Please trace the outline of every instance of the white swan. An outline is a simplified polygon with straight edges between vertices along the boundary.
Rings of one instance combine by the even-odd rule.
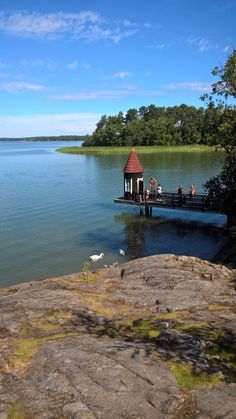
[[[99,255],[93,255],[89,257],[93,262],[97,262],[98,260],[103,259],[101,258],[105,255],[102,253]]]
[[[121,249],[119,249],[119,254],[123,256],[125,256],[125,251]]]

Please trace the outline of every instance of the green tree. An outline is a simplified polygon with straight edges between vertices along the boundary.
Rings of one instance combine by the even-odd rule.
[[[107,119],[106,115],[102,115],[101,119],[100,120],[96,125],[96,130],[99,130],[105,128],[107,124]]]
[[[134,121],[137,121],[138,119],[138,113],[137,109],[133,108],[132,108],[127,111],[125,119],[125,123],[128,124]]]
[[[214,201],[215,205],[221,210],[226,211],[228,215],[228,224],[236,224],[236,109],[235,105],[228,105],[227,100],[229,97],[234,98],[236,97],[236,48],[228,58],[224,66],[220,67],[216,67],[213,71],[213,75],[220,76],[220,80],[212,85],[212,91],[210,95],[205,95],[204,99],[208,101],[208,110],[215,98],[219,109],[221,112],[221,118],[216,133],[219,143],[225,150],[226,155],[224,164],[221,172],[216,176],[210,179],[204,186],[208,192],[209,198]]]
[[[218,66],[213,69],[212,74],[216,76],[220,76],[220,80],[212,85],[212,93],[215,94],[223,96],[224,98],[228,98],[228,96],[233,96],[235,99],[236,95],[236,49],[234,49],[233,53],[229,56],[225,65],[225,66],[218,67]]]
[[[129,124],[125,126],[122,132],[122,145],[126,146],[135,145],[133,146],[139,145],[143,145],[143,121],[134,120],[131,122],[129,122]]]

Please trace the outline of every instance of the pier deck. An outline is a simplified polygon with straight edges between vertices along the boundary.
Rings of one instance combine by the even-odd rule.
[[[127,200],[123,197],[118,198],[113,201],[118,204],[136,205],[140,207],[141,210],[144,206],[146,210],[147,209],[154,207],[160,208],[177,209],[192,211],[209,212],[218,212],[213,204],[209,200],[207,196],[203,194],[197,194],[192,198],[188,194],[180,196],[176,193],[166,192],[162,192],[160,199],[156,193],[151,193],[148,195],[144,193],[142,194],[133,194],[133,199]]]

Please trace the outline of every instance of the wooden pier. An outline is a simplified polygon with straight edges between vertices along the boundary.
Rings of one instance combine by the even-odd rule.
[[[123,197],[118,198],[114,200],[115,203],[120,204],[135,205],[139,206],[141,215],[144,210],[146,215],[152,215],[152,208],[164,208],[169,209],[193,211],[204,212],[218,212],[213,204],[209,200],[207,196],[203,194],[196,194],[193,198],[188,194],[184,194],[180,195],[176,192],[177,193],[167,192],[163,192],[160,197],[157,193],[153,192],[149,193],[145,192],[141,194],[135,193],[132,194],[132,199],[126,199]]]
[[[124,174],[124,195],[114,200],[115,203],[119,204],[134,205],[139,206],[141,215],[145,212],[146,216],[152,216],[152,208],[164,208],[168,209],[192,211],[221,213],[227,215],[227,225],[229,226],[235,223],[236,216],[234,212],[232,213],[225,209],[221,211],[218,210],[215,202],[210,199],[207,195],[200,193],[197,194],[193,184],[189,189],[189,193],[184,192],[182,185],[181,184],[176,192],[163,192],[161,185],[153,176],[147,183],[144,178],[143,173],[144,169],[134,149],[132,149],[125,166],[123,170]]]

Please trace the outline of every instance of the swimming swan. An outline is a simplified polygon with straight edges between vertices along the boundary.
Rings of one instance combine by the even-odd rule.
[[[89,257],[93,262],[97,262],[98,260],[103,259],[101,258],[105,255],[102,253],[99,255],[93,255]]]
[[[119,249],[119,254],[123,256],[125,256],[125,251],[121,249]]]

